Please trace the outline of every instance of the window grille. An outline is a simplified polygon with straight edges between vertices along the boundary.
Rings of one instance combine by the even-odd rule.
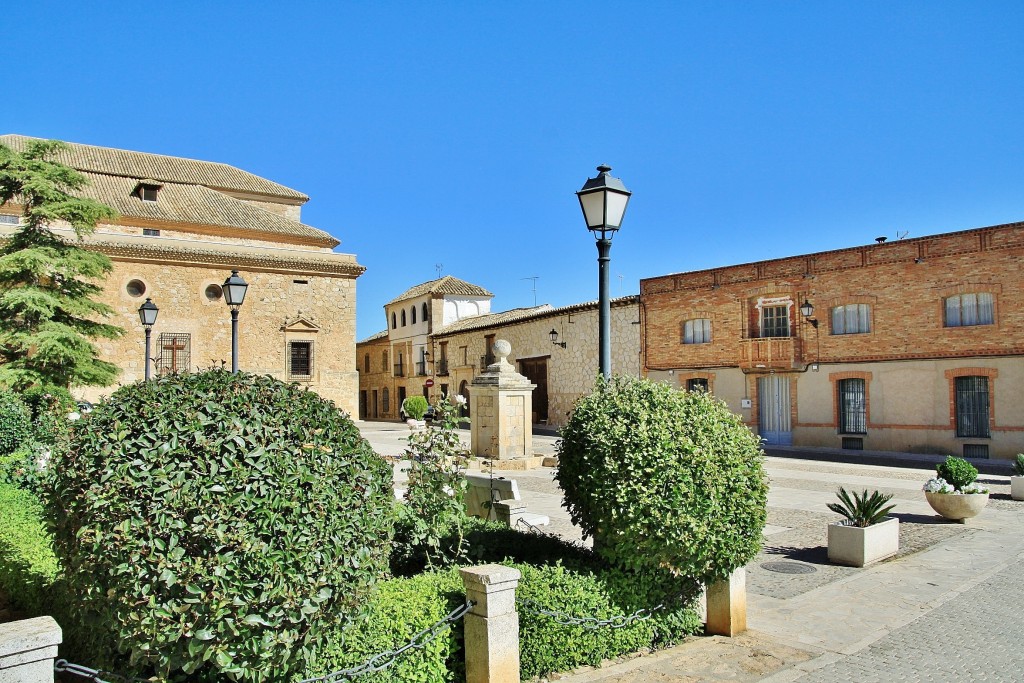
[[[788,306],[767,306],[762,309],[761,323],[761,337],[790,337],[790,327],[788,317]]]
[[[992,294],[983,292],[962,294],[949,297],[945,299],[945,327],[952,327],[982,325],[994,324],[994,298]]]
[[[309,341],[297,341],[288,343],[288,377],[294,379],[308,379],[312,377],[313,361],[313,342]]]
[[[869,304],[851,304],[832,308],[832,324],[831,335],[870,333],[870,317],[871,309]]]
[[[698,391],[709,392],[709,382],[707,378],[691,378],[686,381],[686,387],[687,391]]]
[[[711,320],[704,318],[685,321],[683,332],[683,344],[698,344],[711,342]]]
[[[158,374],[162,374],[182,372],[188,372],[190,365],[190,333],[159,333],[157,340],[157,356],[155,365]]]
[[[864,446],[864,442],[863,438],[857,437],[843,437],[841,448],[845,450],[863,450]]]
[[[963,444],[963,458],[981,458],[985,459],[989,458],[989,446],[986,444]]]
[[[151,229],[143,228],[143,236],[160,236],[160,229]]]
[[[864,379],[853,378],[839,381],[837,387],[839,402],[839,433],[844,434],[866,434],[866,388]]]
[[[977,438],[986,438],[990,437],[989,426],[989,397],[988,378],[981,376],[966,376],[955,378],[956,435],[960,437]]]
[[[388,388],[384,388],[382,392],[382,413],[387,414],[390,410],[390,397]]]

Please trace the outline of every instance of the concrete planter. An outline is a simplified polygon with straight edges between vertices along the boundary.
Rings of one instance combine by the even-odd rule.
[[[1011,499],[1020,501],[1024,499],[1024,476],[1010,476],[1011,490]]]
[[[861,567],[895,555],[899,548],[899,519],[890,517],[880,523],[866,527],[861,527],[839,523],[833,523],[828,526],[828,557],[830,562],[857,567]]]
[[[926,498],[931,507],[942,517],[964,523],[966,519],[977,516],[987,504],[989,497],[989,493],[961,494],[949,494],[929,492],[925,491]]]

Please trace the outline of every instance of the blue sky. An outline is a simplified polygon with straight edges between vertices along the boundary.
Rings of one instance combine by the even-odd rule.
[[[640,278],[869,243],[877,236],[925,235],[1024,219],[1024,2],[586,2],[285,2],[16,2],[5,9],[4,94],[0,131],[231,163],[311,195],[302,220],[332,234],[369,269],[358,281],[358,338],[384,328],[383,304],[406,288],[444,272],[494,291],[494,310],[533,305],[535,276],[537,302],[564,305],[597,298],[596,250],[573,194],[602,162],[635,193],[612,250],[612,294],[637,293]]]

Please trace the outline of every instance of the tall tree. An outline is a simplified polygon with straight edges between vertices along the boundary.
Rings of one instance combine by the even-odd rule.
[[[106,255],[83,248],[81,238],[93,232],[100,221],[116,218],[116,211],[102,203],[75,195],[87,182],[85,176],[52,158],[67,146],[62,141],[29,141],[21,152],[0,144],[0,205],[22,207],[23,222],[0,249],[0,383],[19,390],[37,384],[67,387],[75,385],[107,386],[115,380],[120,370],[111,363],[100,360],[92,339],[117,337],[125,332],[119,327],[99,321],[114,310],[93,298],[102,291],[99,283],[113,268]],[[70,225],[76,237],[65,239],[50,229],[54,225]]]

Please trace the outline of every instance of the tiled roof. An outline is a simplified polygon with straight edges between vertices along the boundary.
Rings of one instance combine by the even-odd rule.
[[[211,226],[232,228],[248,232],[258,239],[260,234],[292,237],[290,241],[333,248],[340,242],[326,232],[261,208],[258,204],[235,198],[221,191],[258,194],[287,199],[289,204],[304,202],[308,197],[285,187],[224,164],[76,144],[70,144],[68,149],[54,156],[55,160],[80,170],[89,183],[78,193],[113,207],[130,224],[132,219],[177,223],[189,226]],[[0,135],[0,143],[19,151],[36,138],[14,135]],[[143,201],[136,190],[140,184],[160,185],[157,202]]]
[[[69,148],[55,155],[55,160],[82,171],[90,171],[103,174],[197,185],[242,193],[251,193],[305,202],[309,199],[307,195],[226,164],[74,143],[66,143]],[[28,142],[42,139],[12,134],[0,135],[0,143],[21,152]]]
[[[530,320],[556,316],[591,309],[597,308],[599,301],[591,301],[557,308],[544,304],[536,307],[513,309],[505,312],[488,314],[461,319],[434,332],[435,337],[478,329],[496,327]],[[613,307],[639,303],[638,294],[612,299],[610,303]]]
[[[384,338],[388,337],[389,330],[385,329],[366,338],[356,343],[362,344],[378,340]]]
[[[428,293],[436,294],[492,297],[492,293],[482,288],[452,276],[444,276],[444,277],[416,285],[397,297],[389,301],[385,305],[418,297]]]
[[[161,221],[179,222],[191,225],[206,225],[232,227],[247,231],[293,236],[323,246],[336,246],[339,242],[326,232],[262,209],[258,205],[237,199],[200,185],[163,182],[156,202],[144,201],[134,192],[139,179],[83,172],[90,183],[78,192],[83,196],[95,199],[112,207],[122,216]]]

